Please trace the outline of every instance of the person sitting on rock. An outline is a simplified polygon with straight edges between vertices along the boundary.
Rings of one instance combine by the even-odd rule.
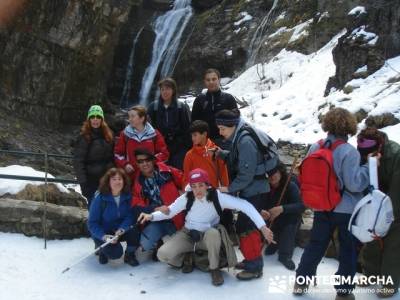
[[[130,179],[122,168],[110,168],[101,179],[99,189],[99,193],[96,194],[89,212],[88,223],[89,232],[97,247],[117,235],[120,237],[100,250],[99,255],[99,264],[106,264],[109,259],[119,259],[123,254],[123,248],[120,242],[125,241],[127,245],[124,257],[124,262],[132,266],[136,266],[139,264],[136,258],[135,252],[138,246],[139,232],[136,226],[131,228],[135,216],[131,206]]]
[[[179,213],[186,210],[185,224],[182,230],[179,231],[158,250],[158,257],[160,261],[165,262],[176,267],[183,267],[182,271],[186,273],[191,272],[193,268],[193,262],[192,257],[193,249],[197,249],[208,250],[209,269],[212,280],[212,284],[218,286],[223,284],[224,280],[220,268],[220,264],[221,236],[220,231],[215,228],[219,224],[220,212],[224,209],[235,209],[243,212],[250,217],[255,224],[261,231],[263,235],[268,242],[273,242],[273,233],[266,226],[264,221],[261,216],[249,202],[218,191],[210,186],[210,182],[208,174],[203,169],[193,169],[189,175],[189,184],[192,189],[179,197],[163,211],[157,211],[150,214],[141,213],[138,220],[143,223],[147,221],[159,221],[172,218]]]
[[[274,231],[277,244],[270,244],[265,250],[264,255],[273,255],[278,249],[278,259],[288,270],[295,270],[295,264],[292,259],[295,243],[296,234],[300,224],[302,215],[305,207],[301,199],[299,187],[294,181],[296,179],[289,179],[285,192],[283,190],[288,178],[287,170],[283,163],[279,163],[277,167],[268,172],[268,180],[271,188],[261,214],[265,220],[269,221],[271,229]]]
[[[161,162],[157,162],[153,153],[146,149],[139,148],[135,150],[135,154],[136,162],[140,172],[138,173],[133,186],[133,192],[132,205],[139,211],[150,213],[160,210],[163,206],[172,204],[174,200],[180,196],[180,190],[182,190],[182,172]],[[167,235],[171,235],[183,226],[184,220],[183,214],[179,214],[171,220],[165,220],[160,222],[150,223],[143,228],[140,240],[140,244],[143,251],[154,250],[153,259],[156,259],[157,246],[161,244],[161,238]]]

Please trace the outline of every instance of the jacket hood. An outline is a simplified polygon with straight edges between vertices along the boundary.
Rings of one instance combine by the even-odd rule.
[[[135,140],[139,142],[150,139],[154,138],[156,136],[156,132],[149,122],[148,121],[145,125],[144,130],[140,132],[136,129],[130,125],[129,125],[124,129],[124,133],[127,137]]]

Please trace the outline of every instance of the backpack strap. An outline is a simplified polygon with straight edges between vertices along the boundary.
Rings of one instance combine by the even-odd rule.
[[[211,199],[215,209],[220,218],[222,217],[222,215],[223,211],[218,198],[218,194],[216,190],[215,192],[215,197],[213,194],[212,199]],[[186,214],[189,212],[193,205],[195,200],[190,198],[187,198],[187,200],[185,212]]]
[[[317,142],[322,150],[322,148],[327,148],[333,151],[339,146],[346,143],[347,142],[341,139],[338,139],[332,144],[333,143],[329,140],[324,140],[322,139]]]

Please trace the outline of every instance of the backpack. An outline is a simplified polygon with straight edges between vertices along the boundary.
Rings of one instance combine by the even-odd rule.
[[[388,195],[385,194],[378,190],[377,177],[377,169],[376,158],[372,157],[369,158],[370,180],[370,186],[368,194],[357,203],[350,219],[348,226],[348,230],[359,240],[363,243],[365,243],[384,237],[387,233],[394,219],[392,203]]]
[[[257,149],[262,153],[263,157],[263,174],[257,174],[256,177],[260,177],[264,178],[268,177],[265,174],[277,166],[279,159],[278,152],[278,148],[276,144],[272,138],[265,132],[257,128],[254,128],[248,124],[246,124],[240,128],[236,136],[239,137],[242,132],[245,132],[241,137],[248,135],[253,139],[257,146]],[[233,143],[232,149],[237,149],[238,138],[237,137]]]
[[[342,192],[340,188],[334,168],[333,161],[333,151],[340,145],[346,143],[345,141],[338,139],[333,144],[328,140],[324,142],[324,140],[318,141],[320,148],[306,157],[301,163],[299,177],[301,195],[304,203],[307,207],[318,210],[327,211],[332,211],[341,200],[342,198]]]
[[[212,195],[211,199],[216,210],[221,220],[223,212],[222,208],[218,199],[218,194],[216,190],[214,195]],[[189,212],[193,205],[195,200],[194,198],[187,197],[187,201],[185,210],[186,214]]]

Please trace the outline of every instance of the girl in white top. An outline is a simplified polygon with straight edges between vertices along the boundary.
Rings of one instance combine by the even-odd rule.
[[[185,253],[192,251],[195,244],[197,249],[203,249],[208,251],[209,267],[214,285],[221,285],[223,282],[223,278],[219,268],[219,253],[221,245],[221,237],[219,231],[215,228],[218,223],[220,218],[216,208],[219,204],[220,209],[235,209],[241,211],[247,215],[255,224],[269,243],[274,243],[272,231],[266,227],[264,220],[254,207],[248,202],[239,198],[217,191],[209,186],[208,174],[203,169],[194,169],[189,174],[189,183],[192,191],[187,192],[176,199],[171,205],[151,214],[141,213],[138,219],[141,223],[148,221],[158,221],[172,218],[179,213],[187,208],[187,202],[192,200],[193,203],[186,215],[184,228],[175,235],[160,248],[157,255],[160,260],[168,263],[179,268],[184,262]],[[184,266],[182,272],[193,270]],[[219,203],[214,204],[215,200]]]

